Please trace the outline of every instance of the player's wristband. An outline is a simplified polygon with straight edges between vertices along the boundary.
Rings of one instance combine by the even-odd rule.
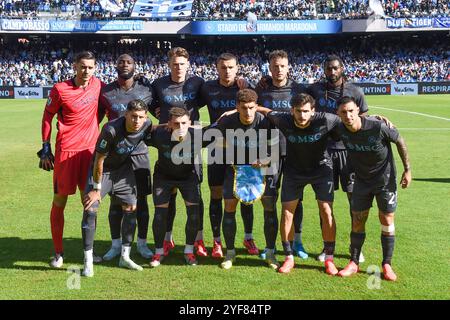
[[[99,183],[93,182],[93,189],[96,190],[101,190],[101,182]]]

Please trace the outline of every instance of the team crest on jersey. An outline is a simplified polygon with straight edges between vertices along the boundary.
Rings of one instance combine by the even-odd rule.
[[[52,98],[49,96],[47,100],[47,104],[46,102],[47,106],[50,106],[52,102]]]
[[[104,148],[102,149],[106,148],[107,144],[107,141],[103,139],[102,139],[100,143],[100,148]]]
[[[368,142],[371,143],[371,144],[376,142],[377,140],[375,136],[369,136],[368,138]]]

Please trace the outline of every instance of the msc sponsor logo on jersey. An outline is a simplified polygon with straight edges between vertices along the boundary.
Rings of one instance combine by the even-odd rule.
[[[347,149],[352,151],[359,152],[369,152],[378,151],[383,147],[381,144],[371,145],[355,144],[348,142],[344,142],[345,145]]]
[[[322,136],[322,133],[317,133],[313,135],[288,135],[287,138],[291,143],[312,143],[316,142],[320,140]]]
[[[289,109],[291,108],[290,101],[286,100],[271,100],[273,101],[268,100],[264,100],[263,102],[263,106],[267,108],[274,109]]]
[[[125,104],[117,103],[114,104],[113,103],[111,107],[113,111],[119,112],[126,111],[127,107]]]
[[[236,138],[232,140],[233,147],[234,146],[240,148],[249,148],[254,149],[252,148],[257,148],[258,146],[259,145],[257,140],[253,140],[241,139]]]
[[[121,140],[116,146],[116,152],[119,154],[124,155],[122,154],[127,154],[131,153],[134,149],[134,146],[129,146],[126,142],[125,140]]]
[[[235,108],[236,106],[236,100],[232,99],[234,100],[212,100],[211,105],[212,108],[215,109],[231,108]]]
[[[330,99],[326,100],[325,98],[320,98],[319,101],[319,106],[323,109],[333,110],[337,110],[337,102],[333,100]]]
[[[177,102],[183,102],[195,100],[197,97],[197,93],[195,92],[191,92],[187,93],[178,95],[166,95],[164,98],[164,102],[168,103]]]

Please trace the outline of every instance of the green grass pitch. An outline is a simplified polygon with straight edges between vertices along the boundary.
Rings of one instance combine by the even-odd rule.
[[[449,239],[450,157],[450,95],[425,96],[367,96],[371,114],[383,114],[396,124],[408,144],[414,179],[409,189],[399,191],[399,202],[396,218],[397,239],[393,263],[399,278],[396,283],[378,282],[376,276],[366,273],[369,268],[380,267],[381,257],[380,230],[376,206],[372,210],[367,226],[367,237],[364,249],[366,259],[360,274],[348,279],[327,276],[321,263],[314,260],[322,247],[317,206],[310,186],[305,191],[304,244],[311,257],[305,261],[295,258],[296,268],[288,275],[278,274],[268,267],[257,257],[246,255],[242,245],[243,232],[242,221],[238,212],[238,230],[236,240],[238,257],[234,267],[226,271],[219,267],[220,262],[209,257],[200,259],[197,267],[186,267],[183,258],[184,226],[186,214],[179,194],[174,231],[176,249],[159,268],[151,269],[147,261],[139,257],[133,245],[132,257],[145,268],[143,272],[135,272],[118,268],[118,260],[96,265],[94,278],[77,281],[76,274],[66,271],[82,267],[83,254],[80,227],[82,210],[78,194],[69,198],[65,215],[65,264],[63,270],[54,270],[47,266],[52,253],[49,217],[52,195],[52,174],[38,169],[37,151],[41,143],[40,129],[44,100],[0,100],[0,298],[5,299],[251,299],[432,299],[450,299]],[[334,207],[337,224],[336,263],[340,269],[349,261],[348,249],[349,243],[350,221],[345,194],[338,190]],[[95,246],[96,252],[102,255],[109,248],[110,242],[107,212],[109,201],[106,197],[100,208]],[[264,246],[262,207],[258,203],[255,207],[254,236],[260,248]],[[205,203],[205,240],[209,251],[213,242],[207,209],[209,204],[209,193],[206,181],[202,186]],[[149,197],[150,219],[153,219],[153,205]],[[208,121],[206,109],[202,109],[202,120]],[[402,171],[401,162],[396,154],[398,172]],[[153,250],[153,236],[150,228],[149,242]],[[151,150],[152,164],[155,159],[155,151]],[[277,258],[282,263],[283,255],[279,252]]]

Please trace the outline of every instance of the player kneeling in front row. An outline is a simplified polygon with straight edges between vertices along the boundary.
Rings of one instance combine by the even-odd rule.
[[[394,214],[397,204],[396,170],[390,142],[395,143],[404,167],[401,182],[402,188],[407,188],[411,181],[411,170],[406,145],[403,139],[395,128],[389,128],[381,121],[358,116],[359,109],[352,97],[344,97],[339,101],[338,114],[343,122],[337,126],[338,132],[348,152],[349,157],[355,171],[355,179],[353,195],[351,201],[351,208],[353,216],[351,238],[351,261],[338,275],[344,277],[351,276],[359,271],[359,257],[365,238],[365,225],[373,199],[376,196],[379,212],[379,218],[381,225],[381,240],[383,255],[382,266],[385,280],[395,281],[397,277],[391,266],[395,240]]]
[[[188,265],[197,265],[198,263],[194,254],[194,244],[198,229],[200,214],[200,202],[201,162],[195,160],[201,150],[201,142],[198,147],[194,142],[195,130],[202,130],[192,128],[188,109],[179,107],[172,107],[169,112],[169,120],[167,126],[158,128],[152,133],[151,138],[146,140],[146,144],[158,148],[158,159],[155,165],[153,180],[153,199],[155,207],[155,213],[152,226],[156,251],[150,264],[151,268],[159,266],[164,257],[164,242],[166,229],[168,221],[169,205],[173,189],[177,188],[181,193],[186,204],[187,220],[185,229],[186,237],[186,243],[184,252],[185,260]]]
[[[136,228],[136,183],[131,161],[130,155],[137,146],[150,132],[152,128],[151,122],[147,117],[147,105],[141,100],[133,100],[128,103],[125,115],[105,124],[97,141],[95,158],[83,201],[84,208],[82,224],[82,235],[84,247],[84,269],[82,275],[89,277],[94,276],[92,251],[96,227],[97,212],[101,200],[106,194],[110,194],[112,202],[120,202],[123,212],[122,229],[122,248],[119,266],[141,271],[142,267],[133,262],[130,258],[130,252]]]
[[[293,250],[288,239],[292,226],[294,213],[299,201],[303,201],[303,191],[305,186],[310,184],[315,192],[321,219],[323,221],[322,234],[326,256],[325,263],[325,272],[331,275],[335,275],[339,272],[334,265],[333,258],[335,248],[336,226],[332,207],[334,198],[333,179],[333,174],[330,157],[327,151],[327,139],[334,131],[339,121],[339,117],[327,113],[315,112],[315,100],[308,94],[301,93],[293,96],[290,101],[291,107],[290,113],[273,111],[267,108],[259,107],[258,111],[264,114],[285,136],[287,144],[286,161],[283,168],[283,177],[281,197],[282,207],[282,214],[280,228],[282,243],[286,258],[283,264],[279,269],[279,273],[289,273],[294,266]]]
[[[236,209],[239,199],[248,203],[261,199],[264,210],[264,233],[266,241],[266,262],[271,268],[278,269],[278,264],[275,258],[275,245],[278,229],[278,220],[276,210],[276,186],[271,183],[264,184],[261,168],[262,162],[269,160],[269,147],[271,143],[270,139],[273,129],[269,121],[257,112],[257,93],[250,89],[244,89],[237,92],[236,100],[237,106],[237,112],[223,117],[215,124],[211,126],[219,129],[225,139],[227,169],[225,175],[223,187],[223,194],[225,201],[225,207],[222,226],[227,250],[226,256],[220,267],[230,270],[236,255],[235,247],[236,225]],[[256,196],[249,201],[244,200],[244,194],[257,189]],[[278,155],[279,149],[271,154]],[[239,176],[243,177],[242,181]]]

